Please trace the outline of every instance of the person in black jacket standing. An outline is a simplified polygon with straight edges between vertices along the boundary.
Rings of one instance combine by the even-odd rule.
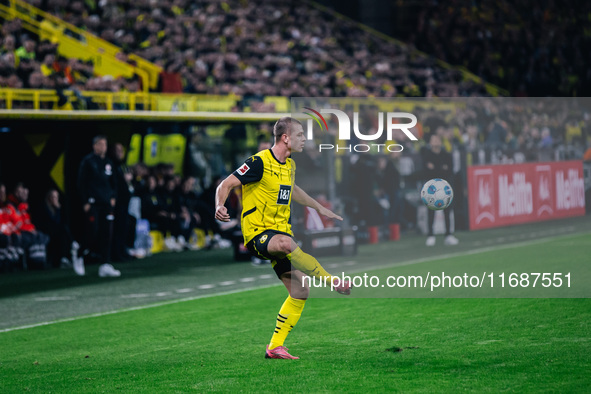
[[[35,215],[35,223],[38,229],[49,236],[49,242],[47,246],[47,253],[48,259],[55,267],[59,266],[63,268],[72,267],[77,275],[84,276],[85,272],[84,263],[82,259],[78,257],[78,253],[79,245],[74,238],[70,228],[63,213],[59,191],[52,187],[47,190],[43,201],[40,205]]]
[[[447,180],[453,188],[452,180],[453,178],[453,162],[451,154],[442,149],[442,141],[439,135],[432,134],[429,141],[429,147],[424,147],[421,153],[423,164],[423,171],[424,177],[423,181],[427,181],[434,178],[441,178]],[[455,245],[459,243],[458,239],[451,233],[451,228],[450,207],[443,210],[445,221],[446,234],[444,245]],[[434,246],[436,241],[433,230],[435,211],[428,209],[428,236],[426,242],[426,246]]]
[[[99,277],[117,277],[122,274],[110,264],[114,215],[114,211],[117,195],[117,187],[113,164],[107,156],[107,138],[103,135],[98,135],[93,140],[93,152],[84,157],[81,162],[78,175],[78,189],[83,205],[86,223],[86,247],[100,258]]]
[[[113,242],[111,254],[113,261],[127,261],[133,258],[127,253],[127,247],[133,247],[133,242],[131,234],[135,234],[135,218],[129,215],[129,206],[131,198],[134,196],[134,188],[132,184],[133,174],[126,164],[126,155],[124,146],[120,143],[116,143],[112,145],[112,151],[108,155],[112,160],[114,167],[114,174],[117,185],[117,198],[114,211],[115,215],[113,235]]]

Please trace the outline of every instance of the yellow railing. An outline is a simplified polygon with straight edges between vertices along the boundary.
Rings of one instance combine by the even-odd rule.
[[[23,109],[42,110],[97,109],[111,111],[148,111],[181,113],[186,112],[206,112],[213,113],[232,112],[243,97],[232,95],[184,94],[171,94],[163,93],[82,91],[77,94],[70,90],[62,90],[62,95],[66,97],[68,101],[60,103],[60,96],[55,90],[39,89],[22,89],[0,88],[0,109],[13,110]],[[335,98],[341,107],[347,106],[358,112],[362,103],[371,103],[384,112],[392,111],[394,102],[396,110],[411,111],[417,106],[423,106],[434,107],[441,111],[448,111],[464,106],[462,102],[454,101],[450,102],[439,98],[433,98],[429,100],[418,100],[367,98]],[[267,96],[264,101],[275,106],[266,108],[263,112],[274,113],[290,113],[291,102],[288,98],[280,96]],[[321,98],[316,105],[320,105],[332,99]],[[83,104],[84,100],[88,100],[93,104],[92,108]],[[248,107],[242,112],[259,112]]]
[[[86,100],[90,100],[96,109],[111,110],[128,110],[182,112],[198,111],[215,112],[230,112],[242,98],[238,96],[228,95],[182,94],[115,92],[82,91],[78,97],[72,90],[65,90],[61,93],[67,98],[67,102],[60,102],[60,95],[54,90],[18,89],[0,88],[0,108],[9,109],[32,109],[36,110],[47,109],[67,109],[78,108],[82,109],[89,108],[86,104]]]
[[[117,53],[122,52],[121,48],[114,45],[33,6],[21,0],[5,0],[8,4],[0,4],[0,17],[9,20],[17,18],[21,20],[23,27],[37,35],[41,40],[46,39],[58,43],[58,52],[64,56],[93,61],[97,74],[130,77],[136,74],[142,79],[145,92],[157,87],[159,75],[162,68],[142,58],[132,54],[128,58],[136,62],[136,67],[121,61],[116,58]]]
[[[71,109],[73,101],[74,102],[79,100],[72,91],[68,90],[63,91],[63,95],[67,98],[67,103],[58,106],[60,97],[55,90],[17,89],[12,89],[2,88],[0,91],[0,104],[3,108],[11,110],[17,108],[26,108],[38,110],[43,109]],[[144,93],[139,93],[119,92],[115,93],[107,92],[91,92],[85,91],[81,92],[82,96],[92,100],[100,109],[111,110],[119,108],[130,110],[150,110],[152,103],[152,99],[150,94]]]

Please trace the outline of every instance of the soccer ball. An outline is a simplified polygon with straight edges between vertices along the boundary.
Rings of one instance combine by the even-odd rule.
[[[449,183],[445,180],[440,178],[436,178],[430,180],[425,183],[421,190],[421,200],[430,210],[441,210],[449,207],[453,199],[453,190]]]

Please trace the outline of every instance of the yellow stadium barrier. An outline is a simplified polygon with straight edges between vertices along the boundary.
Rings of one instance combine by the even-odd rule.
[[[231,112],[241,98],[240,96],[231,95],[177,94],[148,93],[140,92],[135,93],[127,92],[112,92],[82,91],[81,95],[86,98],[91,99],[93,103],[98,105],[100,109],[109,110],[141,110],[146,111],[150,110],[166,112]],[[15,101],[21,103],[20,107],[38,110],[43,109],[57,109],[59,97],[55,90],[48,90],[0,88],[0,102],[4,102],[4,109],[13,109]],[[71,90],[64,90],[63,95],[67,97],[69,102],[80,101]]]
[[[73,109],[72,102],[80,101],[71,90],[64,90],[63,94],[68,100],[68,105],[61,108],[58,107],[59,96],[55,90],[18,89],[0,88],[0,102],[4,102],[4,108],[10,110],[14,109],[14,103],[19,102],[19,108],[23,107],[36,110],[47,109]],[[137,93],[123,92],[106,92],[82,91],[81,95],[92,100],[100,109],[109,110],[119,109],[120,110],[150,110],[152,107],[153,95],[141,92]]]

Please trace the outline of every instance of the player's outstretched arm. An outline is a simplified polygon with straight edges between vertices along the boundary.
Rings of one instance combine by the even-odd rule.
[[[320,204],[320,203],[313,198],[308,195],[305,191],[295,184],[294,186],[292,197],[296,202],[302,205],[307,206],[316,210],[320,214],[333,219],[343,220],[343,218]]]
[[[216,189],[215,202],[215,219],[226,222],[231,219],[228,213],[227,214],[227,209],[224,205],[229,194],[232,189],[241,185],[240,181],[235,175],[231,174],[220,183]]]

